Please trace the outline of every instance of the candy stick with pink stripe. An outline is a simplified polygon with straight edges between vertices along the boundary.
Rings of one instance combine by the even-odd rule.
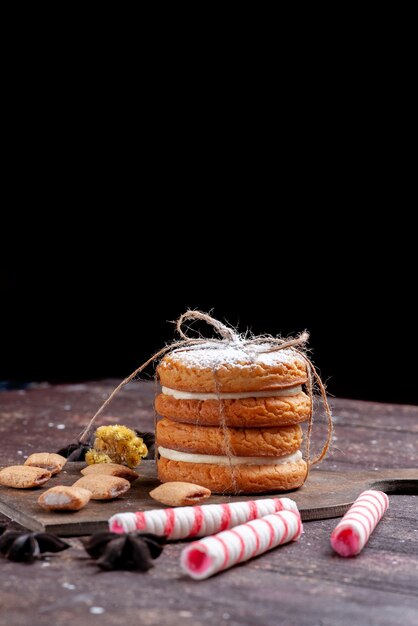
[[[389,505],[389,501],[387,495],[383,492],[375,490],[367,490],[360,494],[360,495],[333,531],[331,535],[331,545],[336,552],[341,556],[345,557],[354,556],[360,553],[368,541],[371,534],[386,511]]]
[[[279,545],[298,539],[302,532],[302,526],[300,515],[292,511],[285,510],[262,517],[192,543],[183,549],[180,560],[182,569],[191,577],[198,580],[207,578],[220,571],[230,568],[238,563],[246,561],[267,551]]]
[[[283,510],[290,510],[299,515],[296,503],[288,498],[272,498],[232,503],[216,504],[188,507],[166,508],[134,513],[122,513],[112,516],[109,520],[109,529],[114,532],[121,533],[135,532],[140,531],[161,536],[165,535],[169,540],[174,540],[211,535],[246,522]]]

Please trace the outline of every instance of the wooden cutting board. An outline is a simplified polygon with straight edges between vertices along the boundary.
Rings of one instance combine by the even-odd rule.
[[[105,502],[92,500],[85,509],[77,512],[47,512],[42,510],[37,503],[37,499],[42,491],[54,485],[70,485],[81,476],[79,471],[86,465],[82,463],[68,463],[60,474],[52,478],[44,489],[22,490],[0,487],[0,512],[29,529],[35,531],[46,531],[62,536],[73,536],[88,535],[101,530],[107,530],[107,521],[114,513],[165,508],[148,496],[149,491],[158,485],[154,461],[144,461],[139,468],[140,477],[126,494],[119,499]],[[303,521],[323,519],[342,516],[362,491],[369,488],[379,489],[389,494],[418,494],[418,468],[409,469],[368,471],[345,471],[313,470],[304,486],[297,490],[283,494],[295,500],[299,508]],[[212,496],[204,504],[240,501],[269,496],[265,494],[250,496]]]

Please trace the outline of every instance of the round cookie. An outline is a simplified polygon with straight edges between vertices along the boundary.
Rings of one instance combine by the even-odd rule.
[[[260,344],[246,347],[245,352],[241,343],[226,346],[219,344],[208,344],[175,350],[163,358],[157,369],[161,384],[171,389],[205,393],[252,391],[269,391],[305,383],[307,379],[306,363],[303,358],[291,349],[272,351],[268,344]]]
[[[307,470],[306,462],[302,460],[281,465],[243,465],[232,468],[226,465],[181,462],[160,458],[158,462],[158,477],[163,482],[176,481],[193,482],[209,489],[214,493],[226,494],[276,492],[299,488],[304,482]]]
[[[233,399],[213,400],[178,400],[171,396],[162,393],[157,396],[155,403],[156,411],[162,416],[178,422],[208,426],[220,426],[221,417],[226,426],[239,428],[264,427],[276,427],[304,422],[308,420],[311,409],[310,398],[302,391],[296,395],[280,397]]]
[[[307,382],[307,367],[304,357],[291,349],[273,351],[270,344],[245,344],[238,338],[228,343],[211,343],[175,350],[163,358],[157,370],[163,390],[156,400],[156,411],[164,417],[157,425],[156,439],[159,453],[158,474],[162,482],[180,481],[197,483],[208,488],[214,493],[255,493],[284,491],[301,486],[306,478],[307,467],[299,449],[302,439],[302,433],[299,423],[310,419],[311,400],[303,391],[301,385]]]
[[[277,428],[262,429],[258,428],[223,428],[207,426],[197,426],[181,423],[177,423],[168,419],[162,419],[157,424],[157,440],[159,445],[167,448],[185,452],[210,455],[258,456],[269,456],[278,457],[288,455],[299,450],[302,440],[302,428],[298,425],[294,425]]]

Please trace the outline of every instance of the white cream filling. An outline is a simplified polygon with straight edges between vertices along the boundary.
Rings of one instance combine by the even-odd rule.
[[[229,457],[225,456],[196,454],[182,452],[158,446],[158,451],[161,457],[174,461],[194,463],[214,464],[219,465],[279,465],[296,462],[302,459],[302,454],[299,450],[292,454],[280,457],[239,457],[235,456]]]
[[[55,493],[51,492],[53,493],[47,494],[45,495],[44,500],[47,505],[65,505],[71,502],[71,498],[67,494],[63,493]]]
[[[269,391],[259,391],[220,393],[194,393],[171,389],[163,386],[161,392],[165,395],[171,396],[176,399],[183,400],[208,400],[231,399],[257,398],[278,397],[285,397],[297,395],[302,391],[302,386],[300,385],[299,385],[285,389],[280,389]]]

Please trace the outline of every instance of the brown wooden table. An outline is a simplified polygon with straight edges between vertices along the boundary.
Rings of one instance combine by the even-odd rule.
[[[170,544],[148,573],[118,572],[101,572],[87,559],[78,539],[69,539],[74,548],[28,566],[0,559],[0,625],[41,624],[102,624],[180,625],[257,624],[295,626],[315,626],[418,625],[418,496],[391,496],[389,510],[359,557],[345,560],[334,555],[329,546],[329,536],[336,523],[333,519],[305,523],[305,533],[299,542],[287,545],[205,581],[195,582],[182,575],[178,565],[182,544]],[[0,465],[18,463],[34,451],[55,450],[75,438],[95,410],[112,388],[114,380],[0,393]],[[320,467],[334,470],[384,467],[399,468],[416,466],[418,457],[418,407],[361,402],[336,399],[334,405],[336,435],[331,453]],[[117,416],[126,425],[144,430],[153,429],[152,403],[155,390],[153,383],[134,383],[124,390],[108,409],[100,423],[114,423]]]

